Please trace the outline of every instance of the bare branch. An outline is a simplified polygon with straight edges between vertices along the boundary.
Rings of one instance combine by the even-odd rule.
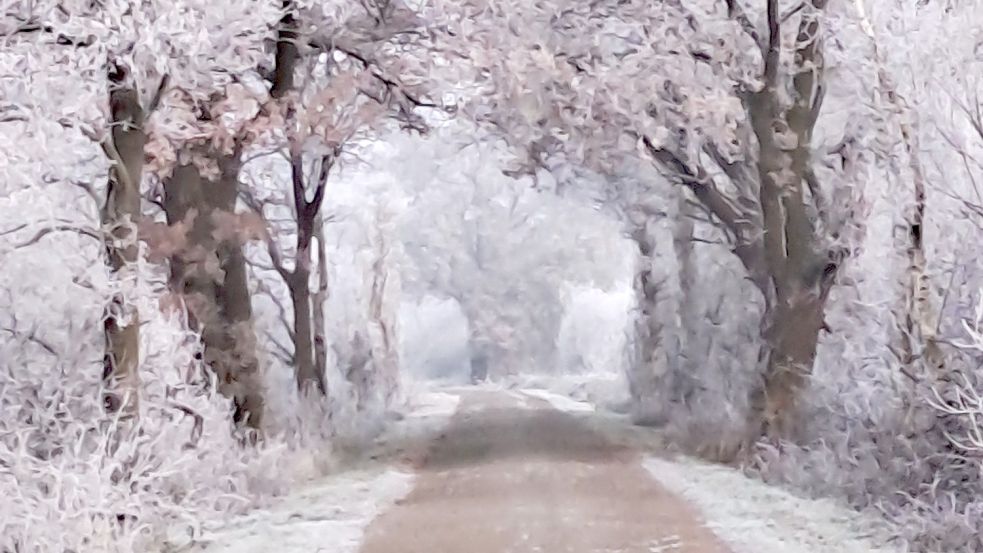
[[[29,120],[28,116],[20,111],[21,110],[20,106],[11,104],[12,105],[0,105],[0,123],[19,122],[25,122]]]
[[[828,224],[829,213],[828,212],[829,207],[827,201],[823,195],[818,179],[812,167],[806,169],[803,177],[808,189],[814,205],[821,218]]]
[[[286,365],[292,365],[295,361],[292,352],[283,344],[271,336],[268,336],[269,341],[273,346],[273,350],[269,352],[273,356]]]
[[[718,190],[710,176],[699,166],[695,171],[687,163],[674,153],[663,148],[655,147],[647,137],[643,137],[642,141],[648,151],[657,162],[674,171],[674,176],[692,191],[704,208],[720,221],[720,226],[734,237],[733,252],[748,271],[751,280],[762,293],[767,303],[771,279],[764,262],[764,253],[760,231],[755,226],[749,216],[734,206],[733,202]]]
[[[202,435],[204,422],[204,417],[200,414],[190,407],[172,400],[167,404],[191,417],[194,421],[194,423],[188,443],[184,444],[183,448],[188,449],[195,448],[200,440]]]
[[[97,207],[101,207],[102,201],[94,186],[89,182],[78,181],[72,180],[70,183],[82,189],[90,199],[92,199]]]
[[[309,211],[308,216],[315,217],[320,210],[324,196],[330,171],[332,169],[341,149],[337,147],[334,151],[323,156],[320,163],[320,169],[314,195],[312,199],[307,206]]]
[[[25,332],[10,328],[0,328],[0,331],[6,332],[19,339],[23,339],[40,347],[53,355],[59,355],[58,351],[49,343],[36,335],[36,331]]]
[[[264,242],[271,260],[273,269],[286,281],[292,278],[292,271],[288,270],[284,263],[282,254],[270,230],[271,226],[263,211],[262,205],[249,190],[243,188],[240,192],[240,197],[245,205],[257,215],[263,221],[265,229],[263,233]]]
[[[728,11],[728,16],[736,20],[740,25],[743,30],[760,48],[764,49],[764,44],[760,35],[754,25],[749,18],[738,0],[726,0]]]
[[[263,294],[267,295],[274,304],[277,309],[279,319],[286,330],[291,341],[295,341],[294,331],[285,305],[274,292],[267,282],[261,279],[257,279],[257,293]],[[272,340],[277,345],[286,353],[292,357],[288,348]]]
[[[437,109],[447,112],[453,111],[441,105],[427,101],[408,90],[406,86],[395,77],[387,75],[381,64],[373,58],[352,48],[334,44],[327,49],[333,49],[343,53],[358,62],[365,68],[370,70],[373,78],[384,87],[389,94],[395,94],[414,107],[419,107]],[[378,98],[363,90],[362,92],[378,103],[382,104],[386,103],[383,98]]]
[[[148,116],[154,112],[158,107],[165,91],[169,83],[169,74],[165,74],[162,78],[151,100],[146,109],[146,116]]]
[[[4,231],[0,231],[0,236],[4,236],[6,235],[15,233],[27,227],[28,225],[29,224],[25,223]]]
[[[298,146],[291,149],[291,178],[293,199],[295,212],[298,218],[302,217],[306,210],[307,206],[305,180],[303,168],[303,154],[301,148]]]
[[[812,100],[812,104],[810,108],[808,120],[808,127],[811,129],[815,127],[825,98],[826,89],[822,80],[822,69],[817,69],[818,74],[816,77],[816,87],[815,94]]]
[[[787,11],[781,16],[780,21],[784,23],[793,16],[803,10],[808,3],[808,0],[804,0]]]
[[[711,141],[706,141],[703,146],[703,150],[735,185],[737,187],[742,190],[752,191],[756,185],[752,176],[747,173],[745,168],[742,164],[728,161],[720,151],[716,144]]]
[[[89,228],[72,225],[57,225],[38,230],[33,237],[23,242],[14,245],[13,248],[17,249],[35,244],[45,237],[56,232],[72,232],[93,238],[102,242],[103,236],[97,231]]]
[[[289,154],[282,149],[271,149],[273,150],[263,151],[244,158],[241,163],[243,166],[255,160],[270,156],[279,155],[285,160],[289,162],[290,158]]]
[[[780,61],[781,39],[781,24],[779,18],[779,11],[778,0],[767,0],[768,40],[767,47],[765,54],[764,78],[767,88],[774,88],[777,84],[778,69]]]
[[[664,166],[672,169],[679,180],[694,192],[697,197],[724,225],[739,241],[742,235],[741,228],[742,216],[726,197],[722,195],[702,168],[698,168],[695,172],[680,158],[672,152],[663,148],[655,147],[648,138],[644,137],[643,142],[650,155]]]

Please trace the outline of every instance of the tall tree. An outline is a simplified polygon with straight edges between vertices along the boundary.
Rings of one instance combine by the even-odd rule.
[[[186,161],[173,171],[162,185],[163,204],[169,226],[184,225],[189,228],[187,247],[171,258],[172,287],[190,299],[189,306],[201,333],[205,360],[218,376],[220,388],[236,405],[236,419],[258,429],[262,425],[263,395],[261,387],[246,263],[238,233],[221,233],[217,227],[220,221],[234,219],[239,195],[243,152],[256,136],[242,129],[242,133],[230,136],[217,147],[208,141],[196,143],[190,141],[181,146]],[[285,0],[275,37],[274,67],[269,79],[270,97],[265,106],[254,115],[253,123],[260,125],[280,109],[276,102],[291,90],[298,56],[295,7],[291,1]],[[208,125],[216,116],[208,104],[194,106],[199,124]],[[228,98],[219,96],[215,104]]]
[[[255,148],[263,153],[275,152],[290,161],[279,169],[271,168],[268,174],[272,187],[253,178],[253,187],[239,191],[246,203],[267,222],[266,242],[273,267],[289,291],[292,319],[287,325],[293,342],[292,360],[299,389],[313,388],[320,394],[326,393],[325,372],[327,353],[323,302],[327,300],[327,262],[323,241],[324,205],[330,178],[345,150],[389,127],[389,120],[416,131],[426,130],[416,108],[437,108],[418,94],[426,87],[406,82],[407,68],[429,63],[418,58],[415,50],[394,48],[397,38],[420,25],[411,12],[394,2],[366,2],[312,34],[300,36],[298,18],[286,13],[276,53],[277,68],[290,68],[294,77],[274,76],[271,95],[280,108],[281,118],[264,136],[266,143]],[[273,224],[273,211],[286,206],[291,215],[286,225]],[[318,291],[311,292],[315,273],[318,281]],[[280,157],[267,157],[276,163]]]
[[[106,252],[109,266],[123,283],[130,279],[139,257],[138,224],[142,220],[141,186],[146,138],[144,125],[148,111],[154,111],[167,82],[166,77],[162,79],[159,87],[147,110],[142,105],[138,90],[128,81],[127,68],[117,65],[111,69],[108,83],[109,95],[110,131],[101,143],[103,150],[113,165],[110,170],[105,202],[100,211],[101,224],[105,232]],[[119,293],[112,298],[107,310],[104,323],[106,346],[104,362],[104,378],[108,381],[110,391],[105,400],[108,409],[115,411],[126,405],[131,414],[135,412],[138,398],[138,369],[140,354],[140,316],[130,299]]]
[[[701,203],[718,229],[730,238],[733,252],[760,293],[765,316],[760,323],[763,346],[760,358],[763,383],[750,396],[752,411],[747,439],[790,435],[797,401],[815,359],[826,301],[845,253],[842,243],[843,227],[854,222],[830,212],[841,207],[826,200],[831,190],[845,183],[834,173],[819,174],[813,165],[813,136],[825,96],[822,18],[826,0],[813,0],[782,14],[778,0],[768,0],[764,12],[765,28],[759,29],[740,1],[653,4],[633,1],[578,3],[562,6],[477,1],[445,3],[449,43],[460,33],[476,39],[486,53],[475,57],[482,70],[473,77],[488,93],[471,99],[464,111],[499,128],[524,150],[527,167],[544,166],[551,158],[587,165],[603,172],[616,172],[626,158],[646,157]],[[641,364],[639,382],[649,378],[652,367]],[[472,16],[481,7],[482,18]]]
[[[907,262],[905,278],[904,302],[901,318],[901,345],[900,360],[904,369],[911,370],[919,360],[928,374],[921,375],[933,382],[943,375],[945,360],[938,337],[940,314],[934,300],[928,273],[925,239],[928,189],[930,183],[922,163],[923,152],[920,143],[920,132],[910,104],[901,94],[886,66],[880,42],[866,12],[863,2],[854,0],[854,5],[863,31],[871,41],[878,86],[894,119],[895,131],[904,149],[907,160],[906,175],[910,181],[910,200],[905,215],[904,249]]]
[[[192,98],[213,95],[216,70],[237,72],[253,53],[261,49],[271,6],[260,3],[249,10],[219,2],[195,2],[181,6],[150,1],[134,7],[130,2],[15,2],[5,5],[5,15],[19,22],[14,31],[19,38],[52,52],[62,51],[68,61],[81,67],[103,67],[101,74],[109,73],[109,82],[102,85],[108,96],[105,111],[86,106],[80,109],[69,101],[59,123],[76,128],[100,145],[111,167],[103,200],[100,188],[85,185],[90,195],[100,203],[100,222],[105,231],[107,260],[111,270],[119,276],[120,292],[111,299],[105,318],[106,351],[104,372],[108,381],[121,383],[134,401],[140,356],[140,316],[135,307],[135,298],[126,296],[134,283],[134,271],[139,255],[138,228],[143,222],[141,183],[161,170],[161,163],[145,164],[146,153],[153,151],[161,133],[187,137],[188,126],[175,118],[169,104],[153,118],[170,75],[173,88]],[[197,36],[173,37],[175,27],[200,28],[209,31]],[[119,408],[123,395],[114,391],[105,398],[110,409]],[[230,37],[216,30],[224,24],[246,29]],[[78,94],[79,99],[88,97],[86,89]],[[88,88],[94,81],[88,80],[81,85]],[[224,21],[214,16],[222,11]]]
[[[242,250],[242,233],[223,228],[243,219],[236,212],[238,198],[243,195],[242,176],[246,152],[269,151],[269,142],[290,141],[291,188],[296,222],[296,263],[289,270],[281,266],[295,304],[292,336],[297,343],[293,355],[300,387],[313,382],[323,394],[323,362],[316,361],[309,286],[315,220],[319,217],[327,175],[341,149],[330,145],[321,180],[311,185],[315,195],[308,200],[302,150],[311,136],[323,135],[327,144],[348,139],[349,102],[354,92],[363,91],[379,103],[416,98],[387,69],[388,59],[378,61],[388,36],[406,29],[410,18],[393,3],[369,3],[352,11],[337,3],[308,6],[285,0],[278,3],[279,13],[273,44],[273,65],[263,91],[243,78],[212,98],[188,106],[198,126],[223,128],[218,119],[232,115],[238,122],[222,136],[206,135],[203,140],[190,140],[181,145],[179,167],[163,182],[163,201],[169,224],[190,227],[187,246],[172,259],[172,280],[176,289],[189,296],[202,333],[205,357],[218,375],[222,390],[235,399],[238,417],[257,427],[261,422],[262,400],[246,262]],[[321,54],[349,56],[365,78],[354,82],[349,74],[335,75],[329,67],[334,60],[321,60]],[[316,116],[314,106],[327,112]]]

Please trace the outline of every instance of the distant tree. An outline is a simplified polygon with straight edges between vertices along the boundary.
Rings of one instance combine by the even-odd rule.
[[[628,265],[617,224],[598,214],[590,205],[536,190],[501,173],[495,150],[479,145],[461,145],[453,133],[461,132],[453,127],[428,140],[400,140],[395,155],[403,151],[427,152],[411,160],[396,158],[387,161],[394,176],[398,175],[399,190],[412,200],[400,219],[400,233],[408,262],[406,288],[416,294],[452,298],[458,302],[468,320],[475,379],[496,378],[523,372],[551,372],[554,368],[555,342],[564,310],[563,283],[582,283],[610,289]],[[440,186],[434,186],[433,175],[440,175]]]

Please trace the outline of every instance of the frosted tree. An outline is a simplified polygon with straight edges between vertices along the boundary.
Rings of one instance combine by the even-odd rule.
[[[761,322],[763,383],[752,392],[749,437],[789,435],[796,404],[814,361],[827,297],[849,248],[844,246],[852,225],[850,187],[841,172],[814,163],[814,133],[825,97],[823,0],[787,7],[770,0],[761,14],[751,13],[739,2],[668,3],[612,2],[560,5],[501,2],[446,2],[448,37],[472,36],[482,49],[471,56],[482,71],[474,77],[478,86],[487,85],[488,95],[475,94],[464,111],[501,129],[525,153],[520,161],[530,168],[565,160],[611,173],[628,159],[647,160],[699,201],[721,233],[730,238],[732,251],[757,289],[764,312]],[[651,366],[636,366],[638,395],[652,393]],[[638,286],[648,286],[642,273]]]
[[[167,156],[182,148],[178,143],[200,139],[222,125],[199,126],[181,116],[182,107],[204,105],[233,81],[233,75],[245,73],[256,65],[280,15],[279,5],[261,2],[251,7],[199,2],[184,8],[172,4],[148,2],[135,7],[128,2],[13,2],[4,7],[5,21],[14,22],[8,39],[26,60],[51,60],[53,75],[66,68],[80,73],[80,93],[58,107],[53,119],[84,134],[102,149],[112,167],[105,193],[93,183],[82,183],[100,205],[102,223],[108,233],[107,252],[110,265],[121,274],[121,283],[133,280],[128,268],[137,261],[137,227],[142,221],[143,182],[172,173]],[[132,383],[137,377],[139,314],[133,311],[134,300],[123,289],[111,303],[106,319],[107,377]],[[187,34],[186,29],[201,29],[200,35]]]
[[[189,330],[182,301],[167,293],[166,267],[159,264],[184,243],[184,233],[166,234],[146,220],[149,191],[168,167],[162,136],[179,144],[204,132],[181,118],[183,102],[205,101],[224,89],[233,74],[246,74],[256,65],[281,14],[279,4],[204,2],[32,2],[0,2],[0,172],[3,176],[2,277],[4,302],[0,406],[0,464],[8,469],[0,480],[0,549],[15,551],[147,551],[163,543],[162,527],[183,519],[195,522],[248,507],[258,489],[271,483],[265,476],[257,479],[248,464],[269,461],[262,447],[247,449],[231,431],[231,402],[212,392],[211,379],[195,355],[199,336]],[[108,383],[110,411],[101,403]]]
[[[452,125],[428,140],[400,140],[388,164],[400,176],[398,189],[412,200],[399,221],[408,263],[407,289],[417,294],[451,298],[459,303],[469,323],[473,377],[478,380],[531,372],[553,371],[556,340],[564,309],[563,283],[590,285],[609,290],[627,268],[627,257],[616,224],[597,213],[591,206],[531,188],[528,181],[518,181],[501,174],[497,149],[479,144],[462,144],[458,137],[470,134],[470,127]],[[428,163],[397,158],[402,151],[427,152]]]
[[[290,65],[295,74],[291,91],[278,94],[283,123],[255,145],[250,158],[267,157],[274,161],[259,168],[260,174],[249,178],[251,186],[240,191],[247,204],[267,221],[266,241],[272,266],[289,290],[292,319],[288,330],[293,343],[289,356],[295,366],[298,388],[312,386],[321,393],[325,393],[325,362],[327,355],[323,311],[328,287],[323,235],[323,208],[333,170],[348,150],[389,128],[388,122],[394,120],[403,126],[418,131],[426,129],[421,117],[413,110],[438,107],[421,96],[425,88],[408,68],[425,67],[428,62],[410,49],[396,47],[395,37],[411,32],[419,23],[408,10],[397,10],[397,3],[369,3],[337,14],[304,44],[293,45],[294,60]],[[291,236],[293,242],[287,249],[279,242]],[[286,225],[269,224],[273,220],[287,221]],[[316,274],[318,290],[311,291]],[[288,55],[279,51],[278,60]],[[372,308],[380,316],[378,304]]]

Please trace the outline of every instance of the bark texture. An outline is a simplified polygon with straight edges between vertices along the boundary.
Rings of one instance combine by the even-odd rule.
[[[106,251],[109,267],[117,274],[123,290],[127,288],[138,259],[139,249],[136,225],[141,215],[140,185],[142,174],[146,137],[143,128],[145,114],[136,90],[124,84],[125,74],[118,67],[117,72],[111,75],[110,108],[112,127],[109,138],[103,144],[104,149],[114,164],[110,171],[106,202],[101,212],[101,222],[106,232]],[[109,391],[104,398],[105,406],[112,412],[123,408],[127,414],[135,414],[137,410],[139,380],[138,369],[139,361],[140,319],[138,310],[126,299],[124,291],[111,298],[104,321],[105,348],[104,375]]]
[[[710,345],[706,335],[706,330],[700,318],[697,298],[694,294],[697,284],[696,279],[699,272],[696,263],[694,248],[694,223],[688,198],[682,189],[676,193],[676,209],[674,214],[672,239],[675,256],[678,264],[677,275],[680,292],[676,306],[678,315],[674,323],[673,342],[669,348],[669,370],[673,377],[671,384],[671,399],[682,406],[689,406],[699,384],[696,380],[695,375],[698,365],[706,360]]]
[[[261,429],[264,403],[258,361],[246,262],[239,239],[216,234],[216,222],[234,215],[239,194],[242,144],[237,143],[232,153],[202,152],[218,165],[220,176],[214,182],[203,177],[200,168],[187,164],[178,167],[164,185],[164,204],[169,226],[182,223],[190,226],[187,251],[171,260],[173,288],[187,295],[202,336],[205,360],[218,376],[221,391],[235,402],[235,420],[256,429]],[[292,89],[296,64],[299,56],[293,0],[283,0],[283,16],[277,38],[274,73],[270,76],[273,100],[282,98]]]
[[[635,336],[632,369],[629,373],[629,390],[635,406],[634,421],[640,424],[659,424],[663,421],[667,407],[664,400],[667,395],[660,392],[660,385],[665,383],[662,378],[666,368],[659,358],[662,353],[662,338],[663,326],[657,314],[659,289],[654,270],[654,259],[655,243],[648,226],[643,224],[633,230],[632,236],[639,249],[639,256],[633,286],[636,297],[634,325]]]
[[[325,375],[327,370],[327,346],[325,306],[330,294],[328,277],[327,254],[323,228],[324,222],[322,217],[318,217],[314,230],[317,252],[317,272],[318,276],[316,290],[313,297],[313,321],[314,361],[317,374]]]
[[[259,371],[246,264],[238,239],[218,231],[218,224],[222,219],[234,216],[238,185],[239,165],[237,157],[220,157],[220,177],[213,181],[203,177],[200,170],[192,164],[176,167],[171,177],[164,182],[164,206],[168,225],[187,224],[187,244],[183,251],[171,259],[171,287],[185,296],[197,329],[201,333],[205,360],[217,376],[220,391],[235,402],[235,421],[258,430],[262,426],[263,397]]]

